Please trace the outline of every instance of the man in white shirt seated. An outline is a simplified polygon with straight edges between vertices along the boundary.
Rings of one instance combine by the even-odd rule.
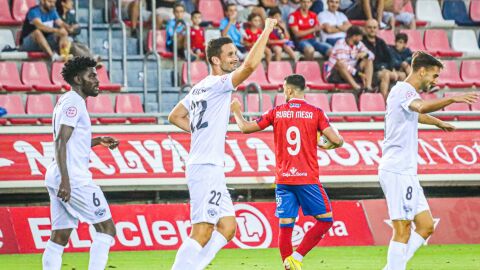
[[[318,18],[319,22],[322,26],[321,37],[323,41],[328,43],[333,46],[335,45],[336,41],[346,37],[346,31],[352,26],[345,14],[339,11],[340,0],[327,0],[328,9],[318,14]]]

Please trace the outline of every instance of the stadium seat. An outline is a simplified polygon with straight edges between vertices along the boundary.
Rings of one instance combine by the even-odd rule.
[[[52,115],[53,111],[52,96],[49,94],[42,94],[38,95],[30,94],[31,95],[27,95],[26,104],[26,113],[29,114],[48,114]],[[39,118],[39,121],[43,124],[51,124],[52,122],[52,117],[48,117],[46,118]]]
[[[457,115],[457,119],[461,121],[480,121],[480,115],[472,115],[466,116],[468,115],[462,115],[464,116],[459,115],[458,117]],[[480,114],[480,99],[474,103],[469,106],[471,106],[471,110]]]
[[[475,22],[480,23],[480,0],[471,0],[470,3],[470,18]]]
[[[291,64],[287,61],[272,61],[268,66],[267,74],[268,80],[271,84],[277,85],[281,88],[282,88],[284,81],[285,77],[294,73]]]
[[[358,112],[358,109],[355,97],[352,93],[336,93],[332,95],[331,102],[331,106],[332,112]],[[370,121],[370,117],[366,116],[346,116],[342,119],[349,122],[366,122]],[[342,117],[329,117],[332,121],[336,120]]]
[[[20,52],[16,51],[18,52],[8,53],[9,54],[13,54],[20,55],[19,59],[40,59],[47,58],[48,56],[48,54],[42,51],[31,51],[27,52],[21,51]],[[20,39],[22,32],[21,30],[17,30],[15,36],[15,45],[16,43],[18,48],[20,45]],[[4,54],[6,53],[2,53],[2,59]],[[13,59],[16,59],[14,56]]]
[[[25,85],[21,82],[19,74],[17,68],[16,64],[12,62],[0,62],[0,88],[7,91],[31,91],[32,87],[31,85]]]
[[[13,34],[10,30],[6,29],[0,29],[0,54],[2,57],[5,52],[1,52],[6,46],[11,46],[9,47],[14,48],[16,47],[15,40]]]
[[[421,98],[424,100],[430,100],[437,99],[437,97],[435,93],[420,93]]]
[[[440,8],[439,1],[435,0],[423,0],[421,1],[416,1],[416,18],[421,21],[425,21],[429,23],[429,26],[434,27],[455,27],[455,20],[445,20],[442,16],[441,10]]]
[[[115,114],[111,100],[110,96],[107,94],[102,94],[95,97],[88,97],[86,103],[88,112],[94,114],[96,113],[101,114]],[[98,118],[91,118],[92,123],[97,123],[97,119],[100,124],[116,124],[125,123],[127,119],[125,118],[116,118],[100,117]]]
[[[63,62],[54,62],[52,63],[51,74],[51,79],[52,83],[58,85],[62,85],[62,88],[65,90],[70,90],[71,86],[64,80],[62,75],[61,72],[63,68],[64,64]]]
[[[335,88],[335,84],[330,84],[325,82],[322,76],[322,73],[318,62],[314,61],[301,61],[297,63],[295,69],[295,73],[304,76],[306,81],[307,86],[312,90],[331,90]]]
[[[260,111],[260,107],[259,94],[255,93],[251,93],[253,94],[248,94],[247,99],[247,112],[253,113],[257,112],[261,112],[262,113],[267,111],[273,107],[271,99],[269,95],[267,94],[262,94],[263,101],[262,102],[263,105]]]
[[[468,15],[465,3],[461,0],[444,0],[442,9],[443,17],[447,20],[454,20],[457,25],[464,26],[474,26],[479,24],[473,21],[472,21]]]
[[[54,92],[62,90],[62,85],[53,84],[49,79],[48,71],[45,62],[22,62],[22,72],[21,77],[24,84],[32,85],[35,90],[38,91]]]
[[[157,30],[156,40],[157,50],[157,51],[160,55],[161,56],[165,58],[171,58],[173,57],[173,53],[168,51],[166,47],[166,31],[164,30]],[[148,33],[147,41],[148,43],[147,45],[148,51],[152,51],[153,47],[152,48],[153,32],[150,30]]]
[[[212,23],[214,27],[218,27],[220,25],[220,21],[224,18],[223,8],[222,4],[220,0],[199,0],[198,5],[198,10],[201,12],[203,20],[208,22],[212,22]]]
[[[476,36],[474,30],[453,30],[452,37],[452,48],[453,50],[462,52],[464,57],[480,58],[480,50],[477,44]]]
[[[203,61],[193,61],[195,62],[191,62],[190,69],[191,67],[190,74],[191,80],[191,84],[194,85],[196,84],[203,79],[208,76],[209,73],[207,64]],[[187,84],[188,79],[187,78],[187,65],[188,64],[184,63],[182,69],[182,78],[183,84]]]
[[[331,112],[330,106],[327,95],[322,93],[308,93],[306,94],[305,95],[305,100],[310,104],[320,108],[321,109],[325,112]]]
[[[16,94],[9,94],[7,95],[0,95],[0,107],[2,107],[7,110],[7,114],[6,116],[9,122],[12,124],[17,125],[15,124],[24,125],[32,125],[37,124],[37,120],[33,118],[8,118],[9,114],[24,115],[26,114],[25,111],[21,96]]]
[[[404,33],[409,37],[407,46],[413,51],[426,51],[423,41],[422,33],[418,30],[409,30],[405,29],[400,31],[402,33]]]
[[[379,37],[385,41],[388,45],[394,45],[395,43],[395,35],[394,31],[390,30],[380,30],[378,33],[378,37]]]
[[[140,100],[140,96],[133,94],[121,94],[116,96],[115,113],[144,113],[141,101]],[[128,117],[128,120],[132,123],[157,123],[157,119],[154,117]]]
[[[410,13],[415,14],[411,1],[407,1],[409,2],[403,7],[402,11]],[[419,27],[424,27],[428,24],[427,23],[426,21],[418,20],[417,18],[416,22],[416,26]],[[397,22],[398,24],[398,21]]]
[[[458,57],[462,56],[462,52],[457,52],[452,50],[449,44],[447,33],[441,29],[429,29],[425,31],[424,40],[425,48],[430,52],[438,56],[443,57]]]
[[[8,0],[0,0],[0,26],[12,26],[19,25],[22,23],[21,22],[14,20],[11,15]],[[0,49],[1,50],[3,47],[0,48]]]
[[[29,9],[30,8],[36,5],[37,0],[12,0],[12,16],[15,21],[20,22],[20,24],[24,22],[27,13]]]
[[[367,112],[379,112],[377,111],[385,112],[385,104],[384,99],[382,94],[378,93],[364,93],[360,95],[359,103],[360,111]],[[384,115],[380,116],[372,116],[373,120],[376,121],[383,121],[384,119]]]
[[[279,86],[275,84],[271,84],[267,79],[266,74],[264,68],[262,64],[261,63],[250,76],[240,85],[238,87],[239,90],[243,90],[251,83],[257,83],[262,89],[263,90],[278,90]]]
[[[97,67],[97,75],[100,83],[99,84],[99,88],[100,90],[113,91],[120,91],[122,86],[119,84],[111,83],[111,82],[107,73],[105,66],[100,66],[102,67]]]
[[[454,103],[447,106],[442,110],[445,111],[450,112],[461,111],[470,111],[470,108],[469,104],[465,103]],[[453,115],[449,116],[437,116],[442,120],[451,121],[456,119],[457,116]],[[462,94],[464,93],[454,92],[445,92],[444,95],[444,97],[451,97]]]
[[[480,87],[480,60],[466,60],[461,63],[460,72],[460,76],[463,81],[466,82],[471,83],[476,85],[474,86]]]
[[[280,94],[276,94],[274,98],[274,106],[278,106],[286,103],[286,98],[284,94],[282,93]]]
[[[451,88],[461,88],[472,87],[474,83],[468,82],[464,82],[460,77],[455,61],[451,60],[447,60],[449,61],[443,61],[444,67],[440,74],[437,85],[440,87],[444,87],[447,86]]]

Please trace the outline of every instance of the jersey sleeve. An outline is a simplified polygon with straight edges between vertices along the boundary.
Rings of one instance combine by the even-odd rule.
[[[288,27],[290,28],[294,26],[297,26],[297,21],[295,17],[294,13],[293,13],[289,15],[288,20]]]
[[[262,130],[273,124],[274,120],[274,108],[272,108],[263,114],[263,115],[256,119],[257,124],[258,124],[261,129]]]
[[[330,127],[329,119],[327,115],[325,114],[323,110],[319,109],[318,110],[318,119],[317,128],[318,130],[324,132],[322,131],[329,127]]]
[[[402,100],[401,105],[403,109],[409,112],[413,112],[412,111],[409,107],[409,106],[413,100],[420,99],[421,99],[420,95],[414,90],[408,90],[404,95],[402,98]]]
[[[83,109],[80,104],[76,104],[75,102],[70,101],[66,101],[63,105],[59,117],[58,115],[58,120],[60,125],[66,125],[74,128],[76,127],[78,123],[80,118],[81,112]]]
[[[224,93],[225,92],[230,92],[235,90],[232,80],[233,72],[228,74],[222,75],[219,81],[219,85],[220,84],[218,88],[220,92]]]
[[[186,95],[181,101],[181,103],[188,111],[190,106],[191,100],[191,95],[190,94]]]
[[[37,18],[41,18],[41,16],[40,9],[38,8],[33,8],[29,10],[27,14],[27,19],[31,24],[33,20]]]

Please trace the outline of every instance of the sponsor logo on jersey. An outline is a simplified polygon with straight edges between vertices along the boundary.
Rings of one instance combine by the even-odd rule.
[[[72,106],[72,107],[67,108],[65,114],[66,112],[66,116],[71,118],[76,116],[77,112],[77,109],[76,108]]]
[[[301,106],[301,104],[297,103],[289,103],[289,107],[292,108],[300,108]]]
[[[299,172],[297,168],[293,167],[291,168],[286,172],[282,173],[282,176],[286,177],[297,176],[308,176],[307,172]]]
[[[218,213],[215,209],[211,208],[207,210],[208,215],[213,218],[214,217],[218,215]]]
[[[105,215],[106,211],[106,209],[104,208],[100,208],[95,211],[95,215],[98,217],[103,217]]]

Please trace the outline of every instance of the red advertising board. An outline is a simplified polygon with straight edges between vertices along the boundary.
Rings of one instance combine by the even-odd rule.
[[[110,150],[103,147],[95,147],[92,152],[90,166],[95,179],[113,179],[134,181],[141,178],[174,179],[184,177],[184,162],[188,157],[190,135],[183,133],[126,133],[108,134],[121,140],[118,149]],[[435,130],[421,130],[420,134],[419,147],[419,173],[440,175],[449,174],[480,174],[480,138],[477,130],[461,130],[451,133]],[[47,166],[53,160],[54,154],[51,134],[31,134],[24,136],[0,134],[0,181],[42,180]],[[341,131],[346,141],[343,148],[326,151],[318,149],[318,160],[321,170],[321,175],[376,175],[381,153],[381,142],[383,138],[383,131],[379,130],[372,131],[363,130],[359,131]],[[264,132],[246,135],[236,132],[229,132],[226,144],[225,172],[228,177],[260,178],[266,176],[274,176],[273,172],[275,163],[273,137],[272,132]]]
[[[190,232],[189,209],[189,204],[157,204],[153,205],[112,205],[111,210],[116,224],[117,232],[116,240],[112,250],[162,250],[177,249]],[[275,202],[267,203],[236,203],[235,207],[238,226],[235,238],[228,244],[226,248],[265,248],[278,246],[278,220],[274,216]],[[11,224],[6,224],[15,231],[7,233],[16,236],[13,248],[0,248],[0,253],[33,253],[42,252],[50,235],[49,207],[12,207],[10,208],[0,208],[0,216],[5,210],[11,212]],[[319,245],[327,246],[373,245],[373,240],[361,204],[354,201],[339,201],[332,203],[335,219],[334,225]],[[73,231],[66,251],[87,251],[91,244],[91,235],[94,231],[93,227],[89,227],[85,224],[81,224],[78,229]],[[311,218],[300,215],[295,227],[292,240],[294,245],[298,245],[303,238],[306,231],[313,226],[315,220]]]

